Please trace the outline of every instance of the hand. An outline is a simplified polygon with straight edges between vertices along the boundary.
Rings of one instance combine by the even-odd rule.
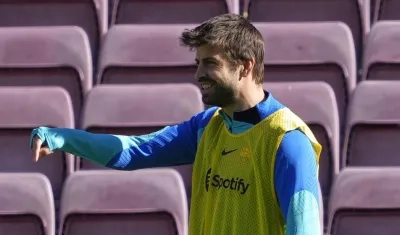
[[[52,153],[48,147],[49,146],[44,146],[42,140],[37,136],[35,136],[32,142],[32,146],[33,156],[34,161],[37,162],[39,159],[40,158],[48,155],[53,153],[53,151]]]

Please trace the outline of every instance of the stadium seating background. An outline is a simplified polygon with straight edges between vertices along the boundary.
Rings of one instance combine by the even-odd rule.
[[[99,133],[134,135],[148,133],[169,125],[176,124],[205,109],[195,79],[194,53],[179,45],[178,37],[184,29],[191,28],[213,16],[229,12],[246,15],[262,33],[266,44],[264,87],[307,122],[323,146],[320,167],[320,180],[324,209],[324,229],[327,234],[391,235],[400,233],[398,210],[400,206],[399,167],[400,75],[400,2],[385,0],[317,0],[311,1],[289,0],[285,1],[263,0],[111,0],[7,1],[0,1],[0,170],[0,234],[54,234],[56,230],[71,235],[109,234],[122,235],[135,231],[139,234],[186,234],[190,200],[191,166],[175,166],[179,174],[163,169],[155,169],[124,172],[109,171],[89,161],[59,152],[37,163],[32,162],[28,144],[31,129],[40,126],[77,128]]]

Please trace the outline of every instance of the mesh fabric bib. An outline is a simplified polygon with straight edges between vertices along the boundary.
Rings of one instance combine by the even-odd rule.
[[[310,130],[303,121],[288,109],[284,108],[277,111],[247,131],[241,134],[231,134],[218,111],[212,117],[204,132],[197,151],[193,171],[192,195],[190,217],[190,235],[283,235],[285,224],[277,199],[274,186],[274,173],[275,157],[282,138],[286,132],[300,128],[308,137],[312,143],[316,154],[316,159],[318,163],[321,147]]]

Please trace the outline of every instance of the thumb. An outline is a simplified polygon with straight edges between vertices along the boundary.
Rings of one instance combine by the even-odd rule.
[[[41,147],[40,151],[39,152],[39,157],[43,157],[48,155],[52,153],[48,147]]]

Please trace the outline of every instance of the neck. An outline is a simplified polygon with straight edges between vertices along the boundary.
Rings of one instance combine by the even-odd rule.
[[[221,108],[226,114],[232,118],[233,117],[233,113],[236,112],[244,111],[251,108],[255,106],[259,103],[264,100],[265,96],[264,91],[262,86],[257,85],[254,89],[244,89],[244,91],[238,94],[237,98],[235,103],[229,106]]]

